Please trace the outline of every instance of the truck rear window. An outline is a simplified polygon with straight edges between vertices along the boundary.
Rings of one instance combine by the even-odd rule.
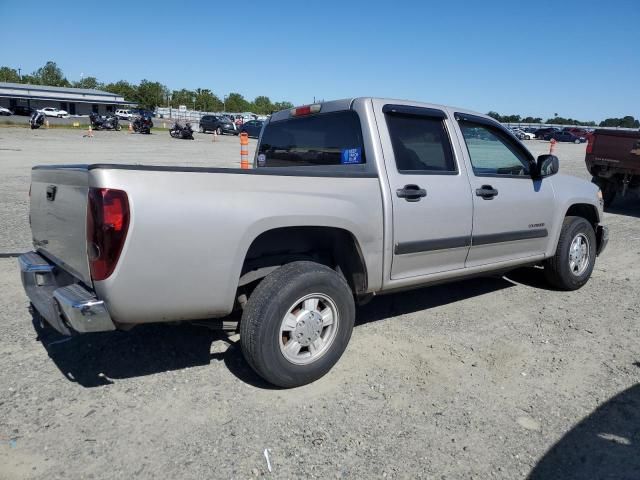
[[[258,167],[310,166],[364,164],[366,162],[360,121],[356,111],[341,111],[329,113],[288,119],[267,124],[261,137],[257,160]]]

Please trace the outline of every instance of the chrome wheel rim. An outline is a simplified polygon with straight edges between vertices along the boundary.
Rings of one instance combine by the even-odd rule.
[[[338,310],[334,301],[328,296],[318,293],[313,293],[303,297],[292,304],[282,320],[279,335],[280,350],[286,360],[294,364],[301,365],[309,364],[316,361],[326,353],[335,339],[338,327],[339,319]]]
[[[575,236],[569,248],[569,267],[572,274],[576,276],[582,275],[588,268],[590,257],[590,247],[588,238],[583,234],[581,233]]]

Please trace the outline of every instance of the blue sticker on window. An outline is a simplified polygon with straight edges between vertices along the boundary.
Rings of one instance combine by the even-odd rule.
[[[341,164],[358,164],[362,163],[362,158],[361,147],[349,149],[343,149],[341,153]]]

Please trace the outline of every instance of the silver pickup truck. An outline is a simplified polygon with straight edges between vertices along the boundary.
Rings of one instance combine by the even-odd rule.
[[[327,373],[344,352],[353,328],[357,304],[376,295],[510,269],[525,265],[542,265],[552,286],[573,291],[586,283],[609,237],[602,223],[602,194],[594,184],[558,173],[558,158],[546,154],[536,159],[507,129],[484,115],[444,106],[374,98],[357,98],[315,104],[275,113],[263,127],[252,170],[103,164],[38,166],[32,172],[30,219],[35,250],[19,257],[23,284],[34,307],[49,324],[64,334],[128,329],[136,324],[222,318],[241,310],[239,329],[244,356],[257,373],[276,386],[291,387],[308,383]]]

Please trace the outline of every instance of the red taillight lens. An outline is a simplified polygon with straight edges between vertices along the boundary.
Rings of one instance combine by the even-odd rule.
[[[587,137],[588,142],[587,144],[586,153],[588,154],[592,153],[595,139],[595,136],[592,134],[588,134]]]
[[[321,108],[321,104],[312,104],[314,105],[309,105],[298,107],[291,109],[290,114],[292,116],[302,116],[320,112]]]
[[[116,266],[124,244],[128,230],[130,213],[126,191],[102,188],[90,188],[88,198],[87,223],[87,250],[91,275],[94,281],[104,280],[112,274]]]

